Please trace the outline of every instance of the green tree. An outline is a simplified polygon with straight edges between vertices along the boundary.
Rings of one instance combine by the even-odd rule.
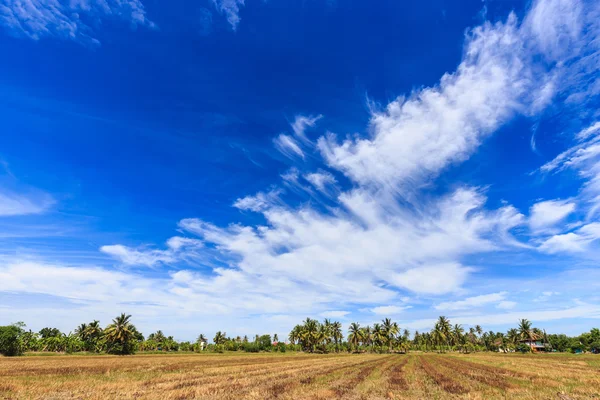
[[[362,339],[362,331],[359,324],[354,322],[350,324],[349,329],[348,341],[355,351],[357,350],[360,343]]]
[[[219,345],[223,345],[227,341],[226,334],[226,333],[219,331],[217,331],[213,340],[214,344]]]
[[[24,332],[21,326],[15,324],[7,326],[0,326],[0,354],[7,356],[18,356],[23,354],[23,347],[21,337]]]
[[[108,353],[122,355],[133,354],[135,351],[135,346],[138,333],[134,325],[130,322],[131,316],[123,313],[121,315],[115,318],[112,322],[105,330],[105,338]]]

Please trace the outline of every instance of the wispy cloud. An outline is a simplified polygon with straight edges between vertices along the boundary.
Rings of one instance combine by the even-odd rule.
[[[241,6],[242,8],[245,4],[245,0],[213,0],[214,5],[218,11],[226,16],[227,20],[235,32],[241,20],[239,15]]]
[[[290,158],[297,157],[304,159],[305,156],[303,151],[297,141],[293,137],[283,134],[281,134],[274,139],[274,143],[277,149],[283,154]]]
[[[443,302],[435,306],[436,310],[444,311],[453,310],[460,310],[476,308],[493,303],[498,303],[502,302],[505,307],[510,302],[504,302],[507,292],[498,292],[500,293],[495,293],[470,297],[463,300],[451,302]]]
[[[147,18],[145,9],[140,0],[4,0],[0,7],[0,23],[11,34],[18,37],[26,37],[34,40],[38,40],[44,37],[54,37],[67,40],[72,40],[87,44],[96,45],[100,43],[95,37],[94,29],[83,20],[82,16],[96,21],[113,18],[126,21],[133,27],[139,26],[154,27],[154,23]]]
[[[373,308],[369,311],[377,315],[386,316],[396,316],[404,311],[409,308],[411,307],[409,306],[380,306]]]
[[[0,217],[37,214],[40,214],[48,210],[51,206],[55,204],[55,200],[49,195],[44,193],[33,195],[27,195],[19,194],[9,191],[4,191],[0,190]]]

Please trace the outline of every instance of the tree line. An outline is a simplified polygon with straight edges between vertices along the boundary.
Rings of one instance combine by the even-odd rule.
[[[233,338],[218,330],[211,342],[201,333],[195,342],[178,342],[171,336],[167,336],[160,330],[145,337],[132,323],[130,315],[121,314],[103,329],[98,320],[82,324],[73,332],[66,334],[55,328],[44,328],[38,332],[27,330],[25,324],[21,323],[0,327],[0,355],[14,356],[29,352],[57,352],[70,353],[83,352],[125,355],[141,352],[214,352],[221,353],[226,351],[273,352],[300,351],[314,353],[349,352],[358,353],[366,352],[379,353],[406,353],[410,351],[439,352],[463,352],[467,353],[480,351],[509,352],[530,352],[536,350],[566,352],[585,352],[600,353],[600,329],[595,329],[575,337],[559,334],[549,334],[535,327],[526,319],[520,320],[517,327],[509,329],[506,333],[490,331],[485,332],[479,324],[466,330],[459,324],[452,324],[448,318],[441,315],[429,332],[415,331],[412,335],[408,329],[401,329],[398,323],[388,318],[372,325],[362,326],[358,323],[351,323],[345,337],[341,322],[326,319],[322,322],[308,318],[291,330],[286,342],[280,341],[277,334],[272,336],[268,334]]]

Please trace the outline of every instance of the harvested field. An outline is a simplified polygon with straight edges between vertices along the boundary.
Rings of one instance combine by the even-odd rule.
[[[118,356],[69,356],[0,358],[0,399],[281,399],[497,399],[516,398],[539,399],[600,399],[600,360],[598,356],[493,354],[489,353],[466,355],[412,353],[408,355],[371,355],[243,354],[205,355],[185,354]]]

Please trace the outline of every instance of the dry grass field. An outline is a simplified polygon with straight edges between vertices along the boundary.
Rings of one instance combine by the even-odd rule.
[[[475,354],[471,355],[450,354],[446,355],[412,353],[408,355],[354,355],[258,354],[193,355],[79,356],[67,356],[0,358],[0,399],[276,399],[537,399],[600,399],[600,356]]]

